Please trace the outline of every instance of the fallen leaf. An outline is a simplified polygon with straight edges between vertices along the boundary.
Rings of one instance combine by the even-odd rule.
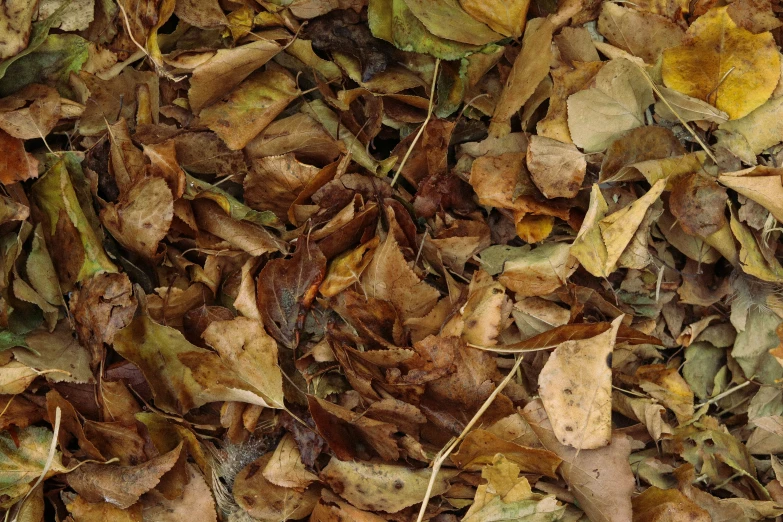
[[[173,196],[165,180],[158,178],[145,178],[132,186],[121,198],[116,204],[110,204],[101,211],[101,219],[103,224],[118,241],[130,250],[145,258],[154,258],[158,252],[159,244],[169,230],[173,217]]]
[[[261,322],[242,317],[238,317],[228,321],[214,321],[203,332],[203,339],[218,352],[224,362],[262,393],[269,403],[275,407],[283,407],[283,383],[278,361],[277,343],[265,331]]]
[[[212,104],[202,110],[199,116],[201,122],[212,130],[225,141],[229,149],[238,150],[243,148],[283,111],[288,104],[298,96],[299,92],[294,78],[283,67],[268,67],[266,70],[252,74],[229,93],[224,100]]]
[[[392,302],[403,320],[425,316],[434,306],[440,295],[438,291],[419,278],[406,261],[393,234],[388,234],[386,238],[378,247],[371,261],[361,276],[361,284],[368,296]]]
[[[731,120],[742,118],[766,102],[777,84],[780,73],[780,58],[770,33],[754,34],[736,25],[727,12],[727,7],[713,9],[701,16],[689,27],[683,44],[664,51],[661,73],[666,86],[689,96],[706,101],[728,114]]]
[[[573,145],[538,136],[532,136],[527,151],[526,162],[532,181],[545,197],[550,198],[562,197],[571,198],[577,195],[585,175],[587,165],[584,155]]]
[[[315,297],[319,285],[323,279],[326,269],[326,259],[316,244],[302,236],[292,259],[278,259],[270,261],[259,274],[257,282],[257,290],[258,308],[263,319],[264,325],[273,337],[290,350],[298,345],[298,327],[304,319],[304,315]]]
[[[0,167],[0,183],[5,185],[38,177],[38,161],[31,155],[25,151],[22,140],[14,137],[0,129],[0,145],[5,152]]]
[[[533,94],[537,86],[549,71],[549,67],[551,59],[551,46],[552,36],[555,29],[554,25],[547,19],[540,19],[527,25],[526,36],[523,40],[523,47],[516,60],[507,80],[492,116],[492,124],[497,129],[494,134],[500,136],[507,134],[510,130],[509,119]]]
[[[333,458],[321,473],[322,480],[357,508],[372,511],[378,510],[388,513],[397,513],[405,508],[421,502],[432,473],[428,468],[415,470],[401,465],[354,461],[342,461]],[[456,473],[448,471],[440,471],[433,484],[432,493],[437,496],[448,489],[448,480]]]
[[[595,86],[568,96],[568,126],[572,141],[586,152],[597,152],[605,149],[616,139],[627,131],[645,125],[644,112],[654,101],[651,87],[641,70],[630,61],[623,59],[615,59],[606,64],[596,75],[594,81]]]
[[[570,245],[563,243],[549,243],[540,246],[525,254],[515,257],[504,264],[503,271],[499,278],[499,282],[508,288],[524,296],[537,296],[549,294],[565,284],[568,277],[576,270],[578,263],[570,254]]]
[[[243,81],[258,68],[266,63],[281,50],[281,46],[275,42],[264,39],[230,49],[220,49],[209,59],[195,68],[190,83],[188,98],[193,112],[198,113],[205,107],[216,101]]]
[[[678,522],[707,522],[712,520],[708,512],[701,508],[676,489],[669,489],[663,490],[656,487],[650,487],[641,494],[633,499],[634,521],[640,521],[661,522],[665,521]]]
[[[55,451],[50,463],[49,452],[52,444],[53,434],[49,429],[37,426],[31,426],[21,430],[12,437],[10,433],[5,430],[0,436],[0,492],[3,496],[3,507],[8,508],[32,489],[31,484],[41,476],[49,462],[47,476],[63,473],[66,469],[61,462],[62,456],[59,452]]]
[[[313,509],[320,495],[319,488],[315,486],[304,491],[300,492],[295,489],[280,487],[268,481],[265,477],[263,471],[269,464],[274,454],[267,453],[243,468],[236,476],[233,487],[233,497],[237,504],[253,519],[268,520],[280,518],[282,512],[285,518],[300,519],[308,516]]]
[[[555,349],[539,375],[539,394],[552,426],[553,431],[560,443],[580,449],[595,449],[608,445],[611,441],[611,366],[608,362],[613,350],[621,318],[617,318],[612,324],[611,329],[591,339],[579,341],[565,341]]]
[[[598,29],[607,39],[612,44],[625,50],[649,63],[655,63],[665,49],[679,45],[685,36],[685,32],[678,25],[664,17],[659,15],[622,6],[608,1],[602,5],[601,15],[598,20]]]
[[[627,436],[620,434],[613,434],[611,444],[603,448],[590,450],[585,449],[577,450],[560,444],[547,417],[545,409],[540,401],[533,401],[524,408],[523,414],[545,447],[564,460],[560,468],[560,474],[569,486],[580,506],[594,522],[620,522],[632,519],[631,493],[634,487],[634,476],[628,461],[631,448],[631,441]]]
[[[644,391],[674,412],[680,424],[687,422],[694,415],[694,396],[693,392],[685,381],[675,369],[666,368],[663,364],[643,366],[637,369],[636,376],[639,380],[639,385]]]
[[[520,471],[527,473],[542,474],[554,478],[561,459],[549,451],[538,448],[528,448],[502,439],[485,430],[477,429],[468,434],[463,441],[458,452],[454,453],[451,458],[454,463],[462,469],[473,470],[479,470],[491,463],[495,455],[499,453],[518,466]]]

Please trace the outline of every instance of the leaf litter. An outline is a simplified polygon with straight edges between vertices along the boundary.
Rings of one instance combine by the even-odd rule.
[[[171,0],[129,3],[125,0],[9,1],[0,20],[0,509],[13,521],[364,521],[383,522],[777,520],[783,512],[783,296],[783,152],[780,6],[767,0],[638,2],[422,0]]]

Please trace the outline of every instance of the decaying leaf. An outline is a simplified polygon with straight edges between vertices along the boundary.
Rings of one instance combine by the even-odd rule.
[[[780,6],[770,0],[547,0],[137,0],[0,0],[0,477],[0,505],[9,520],[213,522],[256,520],[394,522],[772,520],[783,513],[783,426],[783,247],[783,98]]]

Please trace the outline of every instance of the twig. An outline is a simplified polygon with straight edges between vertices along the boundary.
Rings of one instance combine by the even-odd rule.
[[[466,436],[499,394],[511,380],[524,359],[520,357],[503,380],[486,400],[457,438],[453,439],[446,447],[444,447],[433,462],[432,468],[432,472],[425,495],[416,522],[422,522],[432,491],[437,476],[443,463]]]
[[[648,83],[649,83],[653,90],[668,108],[677,118],[680,122],[693,137],[703,148],[706,154],[717,164],[717,160],[709,148],[700,138],[684,119],[677,112],[663,95],[643,68],[637,64],[634,63],[639,69]]]
[[[437,81],[437,76],[441,59],[437,59],[435,63],[432,82],[427,116],[419,129],[404,157],[391,182],[391,186],[394,186],[408,159],[413,149],[419,140],[431,117],[433,110],[434,98]]]

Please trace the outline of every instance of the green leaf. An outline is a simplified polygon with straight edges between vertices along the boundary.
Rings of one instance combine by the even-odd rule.
[[[0,82],[0,96],[6,96],[32,83],[39,83],[51,85],[57,88],[61,95],[70,98],[75,97],[69,83],[70,72],[78,72],[86,61],[88,57],[88,42],[79,36],[72,34],[51,34],[34,51],[29,53],[7,66],[5,75]]]
[[[186,174],[186,185],[184,197],[191,200],[198,198],[205,198],[215,202],[228,214],[233,218],[237,220],[244,220],[257,225],[275,228],[281,230],[286,228],[273,212],[269,211],[260,212],[250,208],[242,203],[225,191],[218,187],[201,180],[190,175]]]
[[[3,79],[9,67],[15,62],[38,49],[46,39],[51,28],[59,22],[62,14],[66,7],[70,4],[70,0],[66,1],[50,16],[46,20],[33,24],[27,48],[14,56],[9,58],[4,61],[0,62],[0,79]]]
[[[44,215],[43,230],[50,251],[55,258],[63,291],[68,291],[74,283],[81,281],[99,272],[117,272],[117,268],[109,259],[104,251],[95,231],[90,225],[81,206],[64,161],[58,161],[31,189],[32,198]],[[75,245],[81,245],[81,252],[74,249]],[[67,222],[60,223],[61,218]]]
[[[384,39],[392,43],[401,50],[427,54],[445,60],[457,60],[467,55],[480,50],[482,46],[464,44],[436,36],[429,32],[422,22],[416,17],[403,0],[369,0],[368,20],[371,31],[375,37]]]

